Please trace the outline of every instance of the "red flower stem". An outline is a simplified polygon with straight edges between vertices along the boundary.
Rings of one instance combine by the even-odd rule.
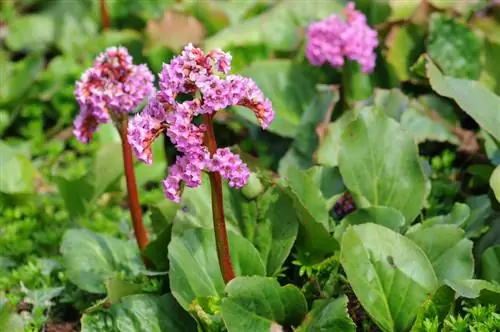
[[[104,30],[108,30],[110,27],[110,20],[106,5],[106,0],[100,0],[100,4],[101,22]]]
[[[128,119],[127,117],[123,117],[119,124],[118,130],[119,129],[121,138],[123,155],[124,168],[127,185],[129,206],[134,232],[139,249],[144,249],[148,243],[148,235],[142,221],[142,213],[139,201],[135,176],[133,158],[130,144],[129,144],[127,135]]]
[[[214,229],[218,259],[221,272],[225,283],[227,283],[232,280],[235,276],[234,270],[231,261],[224,214],[223,204],[222,183],[220,172],[209,172],[211,187],[212,207],[213,215]],[[216,152],[217,148],[211,115],[207,114],[203,116],[206,129],[205,141],[211,155],[212,155]]]

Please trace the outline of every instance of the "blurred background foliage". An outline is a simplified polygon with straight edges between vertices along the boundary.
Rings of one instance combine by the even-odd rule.
[[[56,317],[85,307],[95,299],[70,285],[60,265],[59,244],[66,228],[83,227],[125,239],[131,236],[129,219],[124,200],[125,191],[118,136],[110,124],[100,128],[96,139],[89,145],[79,144],[72,135],[72,122],[78,111],[73,92],[75,82],[97,54],[113,44],[127,46],[136,63],[147,63],[154,73],[189,41],[207,50],[219,47],[233,55],[233,71],[253,78],[272,101],[277,116],[269,131],[260,131],[250,111],[238,108],[216,113],[216,131],[220,145],[238,145],[241,150],[257,158],[259,166],[284,174],[297,165],[302,168],[318,165],[336,168],[340,132],[353,119],[345,110],[373,104],[392,117],[418,143],[422,161],[432,183],[424,212],[427,218],[452,212],[456,201],[468,204],[474,217],[467,230],[481,241],[480,249],[499,242],[499,227],[488,228],[493,218],[499,223],[496,203],[491,203],[488,181],[493,170],[500,162],[499,137],[483,129],[452,100],[439,96],[431,89],[424,67],[427,54],[446,76],[479,81],[496,94],[500,95],[500,5],[498,1],[384,0],[380,1],[360,0],[354,2],[380,34],[376,72],[369,76],[361,74],[357,66],[346,66],[341,72],[328,67],[315,68],[305,60],[305,31],[309,23],[339,11],[347,2],[339,0],[290,1],[256,0],[197,1],[149,0],[140,1],[106,0],[112,28],[103,32],[98,0],[1,0],[0,10],[0,286],[11,303],[19,303],[33,290],[43,289],[48,297],[58,297],[58,310],[48,313],[43,302],[41,311],[31,311],[32,326],[39,327],[48,316]],[[164,201],[159,183],[175,153],[166,140],[155,142],[155,163],[153,168],[137,163],[136,168],[142,203],[146,212],[146,222],[150,225],[148,207]],[[344,190],[340,180],[336,189],[325,188],[337,194]],[[198,204],[198,198],[189,198]]]

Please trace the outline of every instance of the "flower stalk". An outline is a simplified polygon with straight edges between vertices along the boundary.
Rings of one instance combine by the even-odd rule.
[[[101,21],[104,30],[109,30],[110,26],[110,20],[106,5],[106,0],[100,0],[100,5]]]
[[[128,123],[128,118],[124,115],[117,126],[120,133],[122,148],[124,168],[127,186],[129,207],[136,241],[140,250],[144,249],[148,243],[148,235],[142,220],[142,213],[138,195],[131,147],[128,141],[127,131]]]
[[[215,171],[209,173],[211,188],[211,192],[212,206],[214,229],[218,259],[221,272],[224,280],[226,284],[233,279],[234,279],[235,275],[231,260],[229,249],[229,246],[225,221],[223,204],[222,183],[220,172]],[[212,115],[206,113],[203,117],[206,128],[205,143],[208,148],[211,156],[216,152],[217,148],[213,126]]]

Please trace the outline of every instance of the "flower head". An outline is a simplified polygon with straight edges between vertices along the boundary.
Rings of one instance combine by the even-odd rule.
[[[359,63],[363,72],[368,73],[373,71],[375,67],[376,55],[374,51],[378,44],[377,36],[377,32],[367,25],[366,18],[362,13],[356,10],[354,3],[350,2],[344,10],[345,19],[338,15],[332,15],[324,20],[310,24],[307,31],[308,41],[306,55],[310,63],[317,66],[327,63],[336,68],[341,68],[344,64],[344,57]]]
[[[128,134],[130,142],[139,159],[147,163],[152,162],[151,147],[152,142],[161,132],[165,132],[172,143],[181,154],[169,169],[169,173],[163,184],[166,197],[179,203],[183,185],[194,187],[201,185],[202,171],[219,172],[223,178],[228,180],[230,186],[238,188],[246,185],[250,172],[239,156],[234,154],[227,148],[217,149],[212,156],[204,143],[206,127],[192,123],[197,115],[209,116],[218,111],[234,105],[244,106],[252,110],[263,128],[268,128],[274,117],[271,101],[266,98],[253,80],[236,75],[227,75],[231,67],[231,55],[220,50],[215,50],[206,54],[201,50],[189,44],[184,49],[182,53],[163,66],[159,78],[160,91],[149,102],[148,106],[129,123]],[[194,99],[183,102],[176,101],[179,94],[192,94]]]
[[[107,123],[110,119],[110,113],[127,113],[132,111],[147,97],[154,93],[154,76],[145,65],[134,65],[131,57],[126,49],[122,47],[111,47],[97,57],[92,67],[83,74],[80,80],[76,82],[75,95],[80,107],[80,113],[74,121],[74,134],[81,142],[88,142],[91,138],[99,123]]]

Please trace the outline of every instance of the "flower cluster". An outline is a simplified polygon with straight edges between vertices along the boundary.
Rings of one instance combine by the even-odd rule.
[[[356,10],[354,3],[350,2],[344,10],[345,19],[338,15],[333,15],[322,21],[312,23],[307,29],[308,41],[306,55],[310,63],[317,66],[327,63],[336,68],[341,68],[344,64],[344,57],[358,62],[363,72],[368,73],[374,71],[376,59],[375,49],[378,45],[377,32],[367,25],[366,18],[362,13]]]
[[[356,209],[356,205],[352,196],[349,192],[345,192],[336,202],[333,208],[333,212],[336,217],[340,219],[344,218],[347,215],[355,211]]]
[[[142,113],[135,116],[128,126],[128,135],[132,148],[139,159],[147,163],[152,163],[151,143],[160,133],[164,132],[182,155],[178,156],[174,165],[170,167],[168,176],[163,182],[165,194],[172,201],[179,202],[183,184],[189,187],[196,187],[201,185],[202,171],[219,172],[223,178],[228,180],[230,186],[239,188],[245,185],[250,173],[248,168],[238,155],[233,154],[228,148],[221,148],[210,152],[203,142],[207,128],[203,125],[198,126],[192,122],[195,116],[202,115],[210,117],[217,111],[235,105],[245,106],[253,111],[262,127],[267,128],[275,117],[271,104],[253,80],[236,75],[227,75],[231,67],[231,55],[216,49],[206,54],[200,49],[188,44],[180,55],[172,59],[169,64],[164,64],[159,77],[160,90],[149,102]],[[195,98],[188,101],[180,102],[176,99],[180,94],[191,94]]]
[[[111,47],[97,57],[93,66],[85,72],[76,84],[75,95],[80,107],[80,112],[74,122],[74,133],[78,140],[87,143],[97,128],[98,124],[110,121],[111,117],[110,112],[121,113],[127,113],[134,110],[146,97],[153,95],[155,90],[153,85],[154,77],[146,65],[134,65],[131,57],[126,49],[122,47]]]

